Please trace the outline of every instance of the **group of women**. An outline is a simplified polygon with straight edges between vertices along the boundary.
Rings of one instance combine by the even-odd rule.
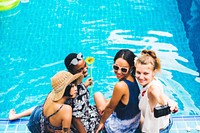
[[[112,95],[110,99],[105,99],[101,92],[96,92],[94,95],[94,100],[97,105],[91,109],[93,110],[87,110],[86,113],[76,118],[77,113],[75,113],[76,102],[72,102],[74,106],[63,104],[67,101],[75,99],[74,101],[78,101],[75,95],[79,95],[79,89],[76,88],[81,82],[82,78],[87,76],[87,65],[80,54],[77,54],[72,58],[65,60],[65,64],[69,72],[63,71],[59,72],[52,77],[52,92],[47,97],[43,105],[35,107],[27,111],[17,114],[12,109],[8,118],[12,120],[26,116],[31,115],[28,125],[31,132],[38,133],[35,131],[42,132],[62,132],[66,133],[70,132],[70,127],[78,128],[72,132],[95,132],[97,133],[103,130],[108,133],[130,133],[134,132],[155,133],[168,133],[172,125],[172,119],[169,114],[156,118],[154,115],[154,108],[160,106],[169,106],[171,112],[178,112],[178,104],[165,95],[163,91],[163,86],[155,74],[161,69],[161,63],[155,52],[152,50],[143,50],[138,58],[132,51],[125,49],[121,49],[116,54],[114,58],[113,70],[119,81],[114,86]],[[90,119],[83,121],[84,115],[90,113],[91,111],[95,111],[97,116],[93,118],[94,122]],[[81,92],[89,86],[92,82],[91,78],[84,83],[85,88],[82,89]],[[93,126],[86,129],[81,130],[82,126],[85,129],[87,125]],[[79,104],[84,102],[80,100]],[[140,84],[141,88],[139,88],[138,83]],[[83,124],[79,126],[80,123],[85,123]]]

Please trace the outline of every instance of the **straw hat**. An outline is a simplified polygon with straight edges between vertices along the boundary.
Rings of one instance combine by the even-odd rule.
[[[77,84],[80,84],[82,81],[83,77],[84,76],[80,73],[74,75],[69,72],[65,71],[60,71],[54,75],[51,79],[51,84],[53,89],[51,93],[49,94],[51,97],[53,101],[57,101],[61,99],[63,96],[66,88],[69,84],[75,80],[76,80]]]

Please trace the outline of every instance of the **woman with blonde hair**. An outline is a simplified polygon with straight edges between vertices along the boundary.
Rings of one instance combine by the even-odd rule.
[[[142,87],[141,93],[140,94],[140,98],[139,107],[141,111],[142,117],[141,116],[142,122],[141,120],[142,126],[142,132],[149,133],[168,133],[172,125],[172,120],[170,116],[170,112],[177,112],[178,108],[177,103],[170,99],[164,94],[163,90],[163,86],[162,84],[156,76],[156,74],[161,68],[161,63],[155,52],[152,50],[144,50],[141,52],[141,56],[136,59],[135,63],[136,71],[135,75],[137,80]],[[164,110],[163,112],[157,115],[154,111],[154,109],[158,109],[157,111],[160,111],[159,108]]]

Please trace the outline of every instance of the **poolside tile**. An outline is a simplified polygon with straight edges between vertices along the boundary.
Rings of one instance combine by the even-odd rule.
[[[170,133],[199,133],[200,131],[200,116],[173,116],[173,125],[171,131],[170,129]],[[28,121],[28,119],[22,119],[13,121],[9,121],[6,119],[0,119],[0,133],[30,133],[26,125]]]
[[[1,132],[6,130],[6,126],[8,125],[0,124],[0,132]]]

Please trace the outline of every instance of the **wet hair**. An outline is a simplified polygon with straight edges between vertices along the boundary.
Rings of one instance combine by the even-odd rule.
[[[161,63],[159,58],[157,57],[155,52],[152,50],[142,50],[141,55],[136,61],[136,64],[135,65],[139,63],[140,64],[144,64],[145,65],[149,64],[149,63],[153,65],[153,70],[157,69],[155,70],[160,71],[161,67]]]
[[[133,68],[131,71],[131,74],[134,75],[135,75],[135,71],[134,60],[136,56],[133,52],[128,49],[123,49],[119,50],[116,54],[114,58],[114,62],[119,58],[121,58],[127,61],[129,65],[129,66]]]

